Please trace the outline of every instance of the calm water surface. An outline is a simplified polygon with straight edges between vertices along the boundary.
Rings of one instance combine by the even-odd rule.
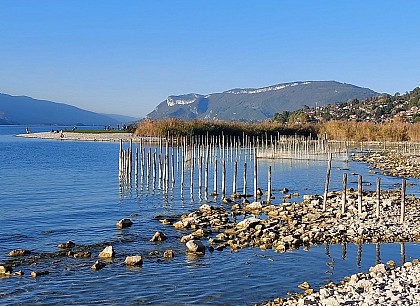
[[[185,247],[178,239],[186,233],[161,225],[156,216],[177,215],[196,209],[206,201],[199,197],[196,188],[192,199],[187,174],[183,195],[178,185],[166,195],[151,183],[133,181],[132,188],[121,188],[118,178],[118,143],[60,141],[18,138],[13,135],[24,132],[25,126],[0,126],[0,262],[7,259],[7,252],[17,248],[28,249],[35,253],[56,252],[58,243],[71,240],[79,244],[112,243],[117,257],[101,271],[94,272],[90,268],[103,245],[99,246],[90,259],[61,258],[44,261],[32,266],[22,266],[25,276],[0,278],[0,305],[26,304],[127,305],[249,305],[284,295],[289,291],[297,291],[297,285],[306,280],[315,287],[325,284],[328,280],[337,281],[346,275],[362,271],[375,264],[375,245],[348,245],[344,254],[341,245],[322,246],[283,253],[253,249],[246,249],[233,253],[228,250],[209,252],[199,258],[185,255]],[[301,194],[322,193],[327,162],[269,161],[260,160],[259,165],[260,186],[266,190],[267,165],[273,166],[273,188],[277,190],[286,187]],[[367,166],[360,163],[333,162],[330,187],[338,191],[341,187],[342,170],[364,174],[364,182],[371,182],[374,189],[376,176],[368,174]],[[380,245],[380,259],[383,263],[390,259],[401,262],[400,244]],[[126,255],[140,254],[146,257],[143,266],[136,269],[125,268],[123,261]],[[133,219],[134,225],[126,230],[117,230],[114,222],[133,213],[139,214]],[[420,246],[408,242],[404,247],[406,261],[419,256]],[[175,251],[174,259],[164,260],[158,256],[148,256],[149,251],[162,251],[170,248]],[[156,230],[163,231],[170,239],[158,245],[148,241]],[[382,188],[393,188],[400,184],[400,178],[382,177]],[[32,270],[48,270],[51,274],[35,279],[29,277]],[[418,180],[408,180],[415,185],[408,187],[408,193],[419,194]],[[49,131],[51,127],[31,127],[31,131]],[[357,177],[349,176],[349,183],[356,186]],[[246,160],[242,154],[239,158],[239,166]],[[209,203],[220,206],[220,198]],[[242,181],[238,179],[238,190],[242,189]],[[228,178],[227,190],[233,189]],[[249,177],[248,191],[253,187]],[[232,175],[228,166],[228,177]]]

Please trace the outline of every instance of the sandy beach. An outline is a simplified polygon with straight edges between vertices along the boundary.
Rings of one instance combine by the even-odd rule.
[[[39,133],[18,134],[17,137],[35,138],[44,139],[68,140],[85,141],[98,141],[115,142],[120,140],[127,141],[131,139],[141,139],[137,136],[134,136],[130,133],[89,133],[67,132],[60,133],[54,132],[37,132]]]

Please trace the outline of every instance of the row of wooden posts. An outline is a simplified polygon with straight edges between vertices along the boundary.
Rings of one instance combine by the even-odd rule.
[[[209,194],[214,196],[218,195],[218,164],[220,161],[221,169],[221,195],[223,199],[227,196],[226,185],[226,161],[233,158],[233,151],[226,148],[220,148],[216,145],[196,145],[188,146],[186,142],[179,146],[169,148],[169,142],[166,142],[165,152],[163,152],[161,144],[152,151],[151,146],[146,152],[144,144],[140,143],[135,150],[134,157],[134,167],[133,166],[133,144],[131,140],[128,149],[123,150],[123,142],[120,140],[119,167],[119,177],[122,182],[130,182],[132,178],[132,169],[134,168],[134,178],[142,180],[146,179],[148,183],[151,179],[154,183],[158,182],[160,188],[166,193],[170,185],[174,188],[175,182],[175,168],[177,164],[180,175],[180,185],[182,193],[185,186],[185,176],[190,174],[190,181],[189,181],[191,193],[194,187],[194,178],[196,167],[198,174],[198,188],[200,192],[204,189],[205,196]],[[255,200],[259,197],[257,193],[257,160],[255,147],[247,146],[244,153],[244,148],[237,147],[236,153],[236,157],[244,155],[243,178],[243,195],[247,195],[247,159],[254,164],[254,191],[253,195]],[[232,194],[236,196],[239,192],[237,189],[238,165],[238,160],[233,161],[233,173]],[[209,184],[209,173],[211,165],[213,168],[213,191],[210,194]],[[271,185],[271,165],[268,170],[269,187]]]
[[[328,191],[332,160],[332,154],[330,154],[328,162],[325,184],[323,199],[323,205],[322,210],[326,212],[327,205]],[[406,194],[406,179],[402,178],[400,210],[400,223],[404,223],[405,219],[405,215],[406,209],[405,210]],[[341,212],[343,215],[346,211],[347,195],[347,173],[343,172],[342,187]],[[375,215],[378,219],[380,215],[381,191],[381,178],[377,176],[376,181],[376,192]],[[358,214],[362,214],[363,185],[362,175],[358,175],[358,187],[357,191],[358,197]]]
[[[160,138],[148,142],[141,139],[138,147],[135,148],[133,168],[133,142],[131,139],[127,150],[123,150],[123,142],[120,140],[119,161],[119,177],[122,182],[131,182],[133,169],[135,179],[153,181],[154,186],[157,180],[159,187],[167,194],[170,185],[174,188],[176,179],[175,170],[175,164],[179,174],[181,193],[183,192],[185,183],[185,176],[189,175],[190,192],[193,194],[195,169],[197,166],[198,178],[197,176],[199,195],[203,189],[205,198],[218,195],[218,162],[221,167],[221,193],[222,199],[227,198],[226,183],[226,161],[231,160],[233,169],[232,182],[232,196],[240,193],[237,189],[238,165],[238,159],[244,156],[243,171],[243,187],[241,196],[247,197],[247,161],[253,163],[253,196],[255,202],[260,197],[258,185],[258,157],[257,152],[268,148],[268,138],[264,141],[244,135],[242,141],[238,138],[211,137],[202,135],[189,138],[164,140]],[[326,210],[331,167],[334,152],[329,151],[322,210]],[[293,152],[301,147],[296,143],[303,142],[311,143],[311,139],[294,136],[290,138],[288,146]],[[406,180],[402,179],[400,221],[405,222],[405,200]],[[346,209],[347,187],[347,173],[343,173],[343,182],[341,210],[343,214]],[[271,166],[269,166],[267,176],[267,187],[266,202],[271,203],[272,179]],[[358,213],[362,214],[362,175],[358,176]],[[377,196],[375,214],[378,218],[380,214],[380,178],[377,178],[376,192]],[[326,140],[319,142],[319,152],[327,153],[328,143]],[[209,176],[210,166],[213,166],[213,191],[209,191]],[[287,138],[279,137],[269,141],[287,143]],[[155,145],[154,151],[150,148]],[[257,147],[258,142],[262,147]]]

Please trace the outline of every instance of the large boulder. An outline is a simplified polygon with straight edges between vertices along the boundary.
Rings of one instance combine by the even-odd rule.
[[[203,243],[199,240],[191,240],[186,243],[186,247],[187,246],[189,252],[200,254],[204,254],[206,249]]]

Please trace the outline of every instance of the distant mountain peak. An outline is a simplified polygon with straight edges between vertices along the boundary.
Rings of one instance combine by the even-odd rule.
[[[223,120],[238,120],[249,121],[264,120],[270,118],[276,113],[280,113],[284,111],[293,111],[308,106],[319,106],[344,102],[351,99],[363,99],[379,95],[379,94],[367,88],[364,88],[349,84],[332,81],[297,81],[258,88],[232,89],[219,93],[212,93],[205,95],[193,93],[182,95],[172,95],[158,105],[147,117],[151,119],[173,118],[190,119]]]

